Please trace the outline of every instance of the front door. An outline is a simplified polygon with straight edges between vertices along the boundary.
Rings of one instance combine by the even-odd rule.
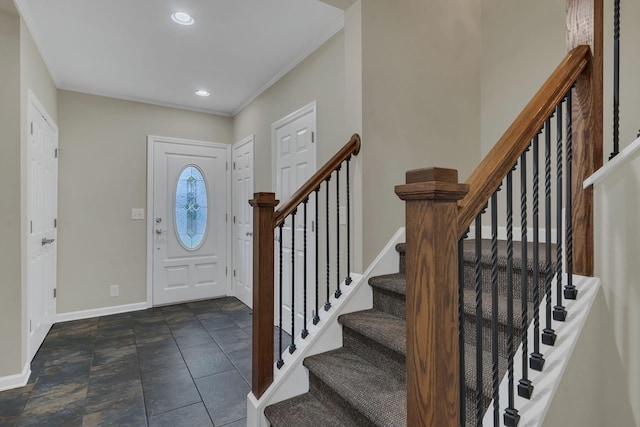
[[[273,124],[273,130],[276,160],[276,195],[282,206],[316,171],[316,146],[315,135],[316,119],[314,103],[296,112]],[[276,238],[282,240],[282,272],[283,290],[282,294],[283,316],[283,328],[287,333],[291,333],[292,304],[295,304],[295,332],[299,333],[302,328],[303,316],[304,246],[304,224],[303,205],[300,205],[295,217],[295,227],[293,223],[293,216],[288,217],[282,229],[282,236],[276,229]],[[307,290],[310,296],[315,284],[315,269],[311,268],[315,255],[314,225],[315,199],[313,194],[307,206]],[[275,253],[276,259],[276,288],[279,289],[279,243],[276,243]],[[307,298],[308,303],[307,322],[310,318],[311,298]],[[292,241],[292,228],[294,232],[295,242]],[[295,299],[292,299],[292,289],[295,293]]]
[[[160,305],[223,296],[227,294],[227,236],[226,223],[228,215],[227,204],[228,181],[227,172],[229,147],[225,146],[150,137],[153,153],[153,211],[151,216],[153,223],[152,233],[153,237],[153,305]]]
[[[27,204],[28,228],[27,251],[28,265],[27,269],[29,332],[29,358],[33,358],[53,324],[56,311],[55,300],[57,252],[57,194],[58,172],[58,130],[56,126],[32,93],[29,93],[27,163]]]
[[[253,197],[253,149],[254,141],[252,136],[232,146],[232,174],[233,188],[232,192],[233,204],[233,253],[234,253],[232,282],[235,296],[247,306],[252,308],[252,293],[253,227],[253,213],[248,201]]]

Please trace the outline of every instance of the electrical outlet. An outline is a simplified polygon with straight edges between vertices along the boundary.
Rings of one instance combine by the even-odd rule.
[[[145,213],[144,209],[137,208],[133,208],[131,211],[131,219],[134,220],[144,220],[145,218]]]
[[[113,297],[118,297],[119,295],[119,285],[111,285],[110,288],[110,296]]]
[[[347,223],[347,212],[346,207],[342,206],[340,206],[339,209],[339,224],[342,225],[346,225]]]

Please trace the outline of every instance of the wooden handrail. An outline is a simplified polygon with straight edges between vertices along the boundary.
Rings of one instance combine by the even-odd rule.
[[[473,221],[481,211],[489,198],[497,189],[506,175],[526,149],[534,136],[540,131],[544,123],[587,67],[591,58],[589,46],[583,45],[575,48],[569,53],[555,70],[505,133],[472,174],[466,182],[470,189],[468,195],[458,202],[459,209],[458,218],[458,237],[461,238]]]
[[[274,214],[274,228],[283,223],[286,217],[292,213],[314,190],[320,186],[322,182],[328,178],[340,165],[344,161],[350,156],[359,154],[361,144],[361,140],[359,134],[354,134],[348,142],[326,163],[301,187],[293,194],[289,200],[282,205]]]

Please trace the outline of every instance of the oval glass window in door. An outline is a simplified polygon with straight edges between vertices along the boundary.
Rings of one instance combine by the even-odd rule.
[[[202,243],[207,232],[208,202],[208,197],[205,179],[201,170],[196,165],[188,165],[180,173],[176,187],[175,198],[175,228],[178,239],[183,247],[188,250],[196,250]]]

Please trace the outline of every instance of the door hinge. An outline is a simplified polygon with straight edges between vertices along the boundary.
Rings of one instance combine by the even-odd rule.
[[[236,217],[234,214],[233,218],[233,222],[235,225],[236,221]]]
[[[54,228],[57,228],[57,219],[54,219]]]
[[[225,222],[228,223],[228,214],[225,214]]]
[[[33,233],[33,221],[30,221],[30,233]]]
[[[233,168],[235,171],[236,167],[236,162],[233,162]]]
[[[53,291],[53,297],[56,298],[57,296],[57,288],[54,288]]]
[[[54,157],[57,158],[58,158],[59,150],[58,148],[55,148],[54,153]]]
[[[315,132],[312,131],[311,134],[312,143],[315,143]]]
[[[29,332],[32,332],[32,321],[30,318],[29,323]]]
[[[30,127],[30,134],[33,135],[34,133],[34,126],[33,122],[31,122]]]
[[[228,160],[226,163],[226,170],[228,170]]]
[[[225,267],[225,275],[228,275],[228,267]]]
[[[311,231],[314,232],[315,232],[315,221],[311,221]]]
[[[236,277],[236,271],[234,268],[233,272],[233,276]]]

